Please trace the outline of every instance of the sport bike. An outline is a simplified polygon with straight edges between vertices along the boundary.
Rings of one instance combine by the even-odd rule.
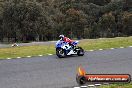
[[[73,42],[69,45],[70,44],[61,40],[58,40],[56,44],[56,54],[59,58],[63,58],[67,56],[75,55],[82,56],[84,55],[84,50],[80,47],[76,45],[80,42],[76,41]]]

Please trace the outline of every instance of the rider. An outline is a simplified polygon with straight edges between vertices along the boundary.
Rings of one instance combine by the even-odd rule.
[[[68,43],[68,44],[74,48],[74,45],[72,44],[73,40],[69,39],[71,38],[66,37],[63,35],[59,35],[60,40],[61,40]]]

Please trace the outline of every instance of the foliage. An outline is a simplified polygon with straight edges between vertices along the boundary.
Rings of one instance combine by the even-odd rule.
[[[41,41],[57,39],[59,34],[63,34],[69,36],[67,37],[76,38],[89,38],[108,37],[127,36],[131,36],[132,34],[132,25],[131,27],[132,16],[131,7],[128,7],[126,2],[123,1],[125,0],[7,0],[3,0],[0,4],[0,41],[4,40],[4,38],[8,38],[9,42],[11,38],[13,42],[20,41],[26,42],[27,41]]]

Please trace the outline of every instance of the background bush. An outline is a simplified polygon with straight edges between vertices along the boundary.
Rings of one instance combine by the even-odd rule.
[[[20,42],[37,41],[41,41],[54,40],[58,39],[58,35],[63,34],[69,37],[74,38],[91,38],[108,37],[127,36],[131,36],[132,34],[132,8],[129,4],[129,0],[5,0],[1,0],[0,5],[0,41],[4,41],[6,37],[8,40],[8,42]]]

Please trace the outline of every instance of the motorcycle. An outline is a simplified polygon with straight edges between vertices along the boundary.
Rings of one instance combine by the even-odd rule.
[[[67,56],[75,55],[82,56],[84,55],[84,50],[80,47],[76,45],[80,42],[76,41],[75,41],[71,43],[72,45],[73,46],[69,45],[70,44],[61,40],[58,40],[56,44],[56,54],[59,58],[63,58]]]

